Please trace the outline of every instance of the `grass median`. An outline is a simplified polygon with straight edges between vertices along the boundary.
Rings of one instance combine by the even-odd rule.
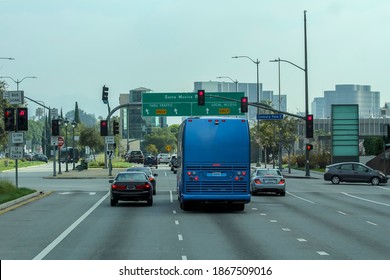
[[[11,201],[29,194],[36,192],[37,191],[32,189],[26,188],[16,188],[16,186],[10,182],[5,180],[0,180],[0,204],[10,201]]]

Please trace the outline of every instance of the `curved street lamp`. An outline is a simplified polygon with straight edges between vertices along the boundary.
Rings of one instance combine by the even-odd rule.
[[[257,59],[255,60],[248,56],[234,56],[231,58],[236,58],[234,59],[241,58],[246,58],[256,64],[257,74],[257,104],[261,103],[260,102],[260,98],[259,79],[259,67],[260,61]],[[259,143],[258,150],[258,160],[257,165],[260,166],[261,158],[261,146]],[[258,119],[257,121],[257,130],[259,133],[260,128],[260,124]],[[260,112],[260,108],[258,106],[257,108],[257,114],[261,113]]]
[[[220,79],[224,79],[222,78],[230,79],[234,84],[235,82],[236,92],[238,92],[238,82],[237,78],[236,80],[234,80],[231,78],[227,76],[220,76],[215,78]]]
[[[23,78],[20,80],[18,79],[16,80],[9,76],[1,76],[0,78],[6,78],[10,79],[16,83],[17,85],[17,89],[19,92],[19,84],[24,80],[28,78],[32,78],[35,79],[38,77],[34,76],[27,76]]]

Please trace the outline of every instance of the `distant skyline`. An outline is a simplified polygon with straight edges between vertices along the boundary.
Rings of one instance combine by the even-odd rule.
[[[105,0],[0,0],[0,35],[1,40],[0,57],[12,57],[16,60],[0,60],[0,76],[9,76],[17,80],[30,76],[37,76],[37,79],[26,79],[18,86],[29,97],[66,112],[73,110],[77,101],[80,109],[97,117],[107,115],[107,106],[101,101],[102,85],[109,86],[109,100],[112,109],[119,104],[119,95],[139,87],[149,88],[156,92],[187,92],[193,90],[195,81],[220,81],[217,76],[228,76],[243,83],[256,83],[256,65],[247,59],[231,59],[237,55],[245,55],[260,60],[260,82],[265,90],[271,90],[278,94],[278,65],[269,61],[279,57],[304,67],[304,10],[307,10],[309,104],[317,97],[323,96],[324,91],[331,90],[338,84],[368,85],[381,94],[380,107],[390,100],[390,85],[388,81],[390,55],[389,51],[390,2],[385,0],[367,1],[363,0],[295,1],[273,0],[147,0],[141,1]],[[288,63],[281,63],[281,92],[288,95],[288,112],[304,111],[304,72]],[[12,80],[4,79],[9,85],[8,90],[16,90],[16,85]],[[31,114],[35,114],[36,106],[30,103]]]

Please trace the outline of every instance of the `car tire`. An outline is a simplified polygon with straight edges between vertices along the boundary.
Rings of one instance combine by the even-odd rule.
[[[156,188],[154,186],[153,191],[153,195],[156,195]]]
[[[283,192],[280,192],[280,196],[285,196],[286,192],[285,194],[285,191],[281,191]]]
[[[371,180],[371,184],[376,186],[379,185],[380,181],[378,177],[373,177]]]
[[[110,204],[112,207],[117,205],[118,201],[119,200],[111,199],[110,202]]]
[[[331,179],[332,184],[339,184],[340,182],[340,178],[337,176],[333,176]]]
[[[151,196],[147,201],[147,206],[152,206],[153,204],[153,197]]]

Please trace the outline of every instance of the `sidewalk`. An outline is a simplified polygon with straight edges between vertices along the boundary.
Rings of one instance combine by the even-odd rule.
[[[289,173],[289,171],[287,167],[285,168],[283,168],[282,173],[284,177],[288,178],[292,178],[311,179],[323,179],[323,173],[321,172],[310,170],[309,175],[310,173],[310,176],[306,176],[306,172],[305,170],[291,169],[291,173]],[[262,163],[262,165],[260,168],[273,168],[273,165],[271,164],[267,164],[267,167],[265,167]],[[253,164],[251,166],[252,170],[254,168],[256,168],[256,166],[257,165]],[[278,166],[275,166],[275,168],[278,168]]]

